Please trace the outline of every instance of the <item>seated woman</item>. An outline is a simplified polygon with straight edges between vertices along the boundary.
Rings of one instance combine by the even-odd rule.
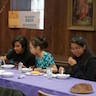
[[[28,47],[28,43],[26,38],[22,36],[18,36],[16,37],[15,37],[12,43],[12,48],[10,49],[6,55],[7,56],[2,56],[0,57],[4,62],[4,60],[9,63],[18,64],[20,62],[22,62],[24,67],[30,67],[35,65],[35,56],[32,54],[31,53]]]
[[[34,70],[36,70],[46,72],[46,68],[49,67],[51,68],[52,72],[56,72],[57,70],[57,68],[54,61],[52,54],[43,50],[46,48],[47,48],[48,44],[46,40],[45,39],[45,38],[36,37],[30,40],[30,49],[31,53],[35,55],[36,56],[35,60],[36,59],[35,61],[36,67]]]
[[[68,61],[69,65],[68,69],[65,69],[62,67],[59,68],[59,72],[60,71],[64,69],[66,74],[67,73],[71,74],[72,77],[80,78],[81,79],[92,80],[96,81],[96,58],[94,54],[89,50],[85,39],[84,38],[80,36],[75,36],[77,37],[73,37],[71,41],[71,44],[70,44],[72,56],[70,57],[69,57]]]

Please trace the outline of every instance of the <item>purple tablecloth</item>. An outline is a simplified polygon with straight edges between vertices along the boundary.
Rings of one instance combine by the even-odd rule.
[[[55,78],[49,79],[43,76],[27,76],[21,79],[18,79],[19,73],[18,75],[18,71],[14,69],[15,70],[10,70],[15,73],[15,76],[11,78],[6,78],[0,77],[0,86],[6,87],[10,87],[11,88],[20,90],[27,96],[37,96],[38,89],[39,90],[41,90],[48,93],[52,94],[56,96],[78,96],[76,95],[81,96],[96,96],[96,83],[91,81],[82,80],[74,78],[71,78],[71,77],[67,79],[57,79]],[[77,84],[78,83],[88,83],[92,85],[94,92],[90,94],[83,94],[85,95],[77,94],[73,94],[70,92],[70,88],[75,84]]]

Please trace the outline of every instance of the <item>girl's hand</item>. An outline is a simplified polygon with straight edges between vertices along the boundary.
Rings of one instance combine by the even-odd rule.
[[[43,69],[41,68],[34,68],[34,71],[41,71]]]
[[[22,68],[26,68],[26,66],[22,65]]]
[[[3,59],[5,61],[7,59],[6,56],[1,56],[0,58],[3,62]]]
[[[62,74],[65,72],[64,67],[59,67],[59,73]]]
[[[71,57],[69,57],[68,60],[68,64],[70,64],[72,66],[76,64],[77,64],[76,60]]]
[[[46,69],[38,68],[34,68],[34,71],[38,71],[42,73],[46,73]]]
[[[7,60],[6,56],[1,56],[0,59],[3,61],[4,65],[6,60]]]

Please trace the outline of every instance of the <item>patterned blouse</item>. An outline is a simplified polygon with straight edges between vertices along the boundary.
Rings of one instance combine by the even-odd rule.
[[[36,67],[39,68],[37,67],[42,68],[46,68],[53,64],[55,64],[54,59],[51,53],[47,52],[44,51],[43,54],[42,58],[36,57]]]

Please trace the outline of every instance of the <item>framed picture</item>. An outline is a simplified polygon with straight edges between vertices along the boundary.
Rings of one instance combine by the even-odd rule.
[[[93,15],[96,15],[95,12],[95,4],[96,0],[68,0],[68,29],[71,30],[81,30],[90,31],[94,31],[95,25],[95,16]]]

